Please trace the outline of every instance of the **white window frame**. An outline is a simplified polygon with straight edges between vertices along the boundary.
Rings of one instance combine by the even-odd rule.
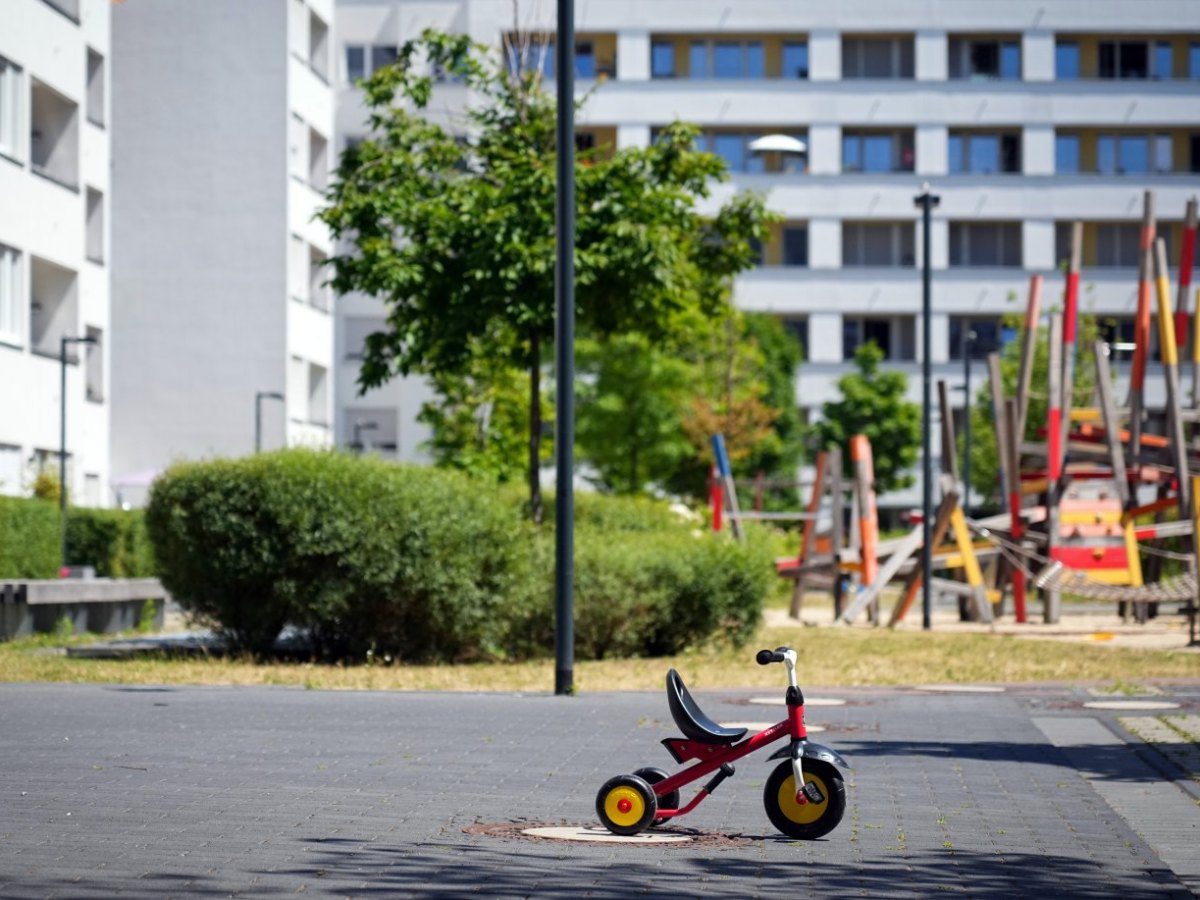
[[[22,88],[24,82],[22,68],[4,57],[0,57],[0,154],[20,162],[24,157],[24,142],[22,138],[26,131],[24,114],[26,93]]]
[[[0,244],[0,342],[19,347],[25,346],[27,335],[26,311],[28,304],[25,294],[24,266],[21,252],[15,248]]]

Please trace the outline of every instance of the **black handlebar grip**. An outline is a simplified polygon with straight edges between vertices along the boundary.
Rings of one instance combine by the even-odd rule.
[[[766,665],[777,662],[782,662],[785,658],[782,652],[777,650],[773,651],[768,649],[764,649],[759,651],[756,656],[756,660],[759,665]]]

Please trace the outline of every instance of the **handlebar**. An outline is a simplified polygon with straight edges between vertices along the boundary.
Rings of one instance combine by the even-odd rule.
[[[786,658],[786,654],[790,648],[784,647],[780,647],[775,650],[764,649],[759,651],[756,656],[756,660],[759,665],[768,665],[772,663],[784,662]]]

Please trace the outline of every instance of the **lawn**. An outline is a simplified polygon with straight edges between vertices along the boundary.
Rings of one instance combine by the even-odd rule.
[[[786,625],[762,627],[751,645],[739,650],[711,645],[671,658],[577,661],[574,676],[579,691],[659,690],[667,667],[676,667],[693,688],[778,687],[781,675],[777,668],[756,666],[752,653],[760,647],[793,646],[799,651],[801,684],[827,687],[946,683],[1067,681],[1134,685],[1150,680],[1200,677],[1200,657],[1190,652],[1134,649],[1095,644],[1031,640],[1002,635],[896,631],[883,628]],[[553,689],[553,659],[514,664],[480,664],[417,666],[377,663],[373,665],[325,665],[306,663],[257,664],[249,660],[148,658],[120,661],[69,658],[56,649],[65,642],[43,637],[0,643],[0,682],[46,681],[137,684],[284,685],[318,689],[379,690],[542,691]]]

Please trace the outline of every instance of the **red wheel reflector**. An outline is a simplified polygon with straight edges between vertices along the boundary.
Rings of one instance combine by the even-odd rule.
[[[617,803],[617,809],[622,813],[628,813],[632,808],[632,802],[627,798],[621,798]]]
[[[797,804],[802,806],[807,804],[809,802],[807,797],[802,790],[796,792],[795,796],[795,800]]]

